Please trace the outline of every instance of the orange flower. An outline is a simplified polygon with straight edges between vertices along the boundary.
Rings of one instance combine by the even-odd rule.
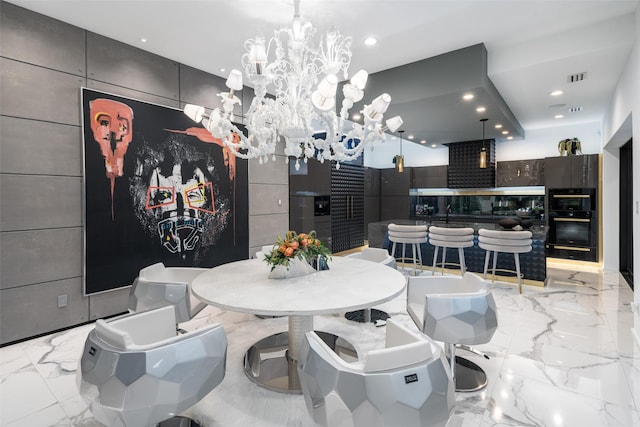
[[[295,250],[291,247],[288,247],[284,252],[285,256],[290,257],[293,255],[294,251]]]
[[[299,246],[299,245],[298,241],[294,240],[290,241],[288,243],[289,248],[292,248],[294,250],[298,248]]]
[[[279,248],[279,251],[282,253],[284,253],[286,249],[287,249],[285,245],[281,245]]]

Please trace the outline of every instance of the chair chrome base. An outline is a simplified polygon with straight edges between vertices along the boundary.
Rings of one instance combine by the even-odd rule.
[[[156,425],[158,427],[201,427],[201,425],[196,421],[190,418],[185,417],[181,416],[176,416],[161,422]]]
[[[455,356],[455,388],[456,392],[474,392],[483,389],[487,384],[487,377],[482,368],[475,363],[469,360],[459,356]]]
[[[244,357],[244,370],[247,377],[256,384],[273,391],[291,394],[302,394],[297,369],[297,361],[288,357],[289,332],[282,332],[264,338],[249,348]],[[319,337],[344,360],[351,362],[358,360],[357,352],[353,346],[343,338],[329,333],[316,331]]]
[[[390,316],[385,312],[381,310],[375,309],[363,309],[345,313],[345,318],[348,320],[357,322],[362,323],[376,323],[377,326],[379,322],[385,322]]]

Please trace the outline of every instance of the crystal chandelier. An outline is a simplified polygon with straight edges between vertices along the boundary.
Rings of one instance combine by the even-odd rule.
[[[234,105],[241,103],[234,91],[243,89],[242,73],[236,69],[230,72],[226,85],[231,91],[218,94],[223,105],[206,114],[204,107],[188,104],[183,111],[193,120],[201,123],[214,137],[219,139],[239,157],[245,159],[258,158],[260,164],[275,158],[276,143],[282,138],[285,144],[284,154],[296,158],[296,170],[301,158],[305,163],[310,158],[315,158],[321,162],[328,160],[343,161],[353,160],[362,154],[365,147],[376,141],[384,141],[384,131],[394,132],[403,124],[399,115],[383,122],[383,117],[392,99],[384,92],[361,110],[364,125],[348,121],[349,109],[363,98],[368,74],[362,69],[341,87],[344,97],[339,115],[336,111],[336,96],[339,72],[346,81],[352,54],[350,50],[353,38],[343,36],[333,28],[321,37],[318,46],[314,45],[315,27],[299,15],[299,0],[294,0],[295,15],[290,27],[278,29],[268,41],[263,36],[245,41],[246,52],[240,60],[247,77],[254,87],[255,95],[245,116],[246,136],[232,122]]]

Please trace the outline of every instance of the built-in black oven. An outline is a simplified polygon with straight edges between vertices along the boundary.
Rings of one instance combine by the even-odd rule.
[[[571,189],[553,189],[549,190],[549,211],[596,211],[595,198],[595,189],[591,188],[587,188],[579,189],[573,188]]]
[[[549,231],[547,243],[547,255],[552,257],[597,262],[598,230],[597,223],[595,189],[555,189],[549,191],[549,208],[548,217]]]

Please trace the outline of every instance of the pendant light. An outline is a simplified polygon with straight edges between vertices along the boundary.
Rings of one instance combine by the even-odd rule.
[[[402,135],[404,132],[404,130],[399,130],[400,136],[400,154],[395,156],[395,166],[398,173],[403,173],[404,169],[404,157],[402,153]]]
[[[479,120],[482,122],[482,149],[480,155],[479,168],[483,169],[487,168],[487,153],[485,147],[485,124],[488,119],[487,118],[483,118]]]

